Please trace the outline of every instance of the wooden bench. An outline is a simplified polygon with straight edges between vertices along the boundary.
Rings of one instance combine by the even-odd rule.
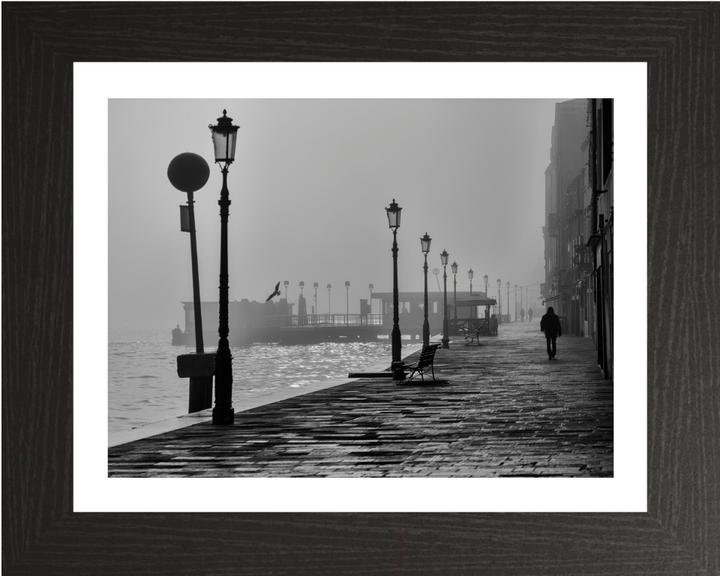
[[[468,330],[465,334],[465,339],[467,343],[468,339],[470,344],[477,342],[479,345],[480,339],[479,341],[480,332],[482,328],[478,327],[476,330],[472,331]]]
[[[424,374],[429,368],[431,371],[432,379],[435,380],[433,363],[436,350],[440,347],[440,344],[430,344],[422,348],[420,356],[417,363],[405,367],[411,370],[410,374],[406,377],[408,381],[416,375],[420,373],[422,381],[424,381]]]

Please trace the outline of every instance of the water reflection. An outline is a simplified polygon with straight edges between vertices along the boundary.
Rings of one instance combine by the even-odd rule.
[[[194,352],[194,348],[172,346],[167,330],[111,331],[109,341],[108,370],[109,433],[113,433],[187,413],[189,380],[177,378],[176,357],[180,354]],[[271,394],[290,388],[296,390],[314,383],[346,380],[348,372],[366,370],[385,361],[389,364],[391,355],[389,341],[345,343],[331,342],[317,344],[285,346],[270,344],[231,349],[233,356],[233,403],[239,405],[245,399]]]

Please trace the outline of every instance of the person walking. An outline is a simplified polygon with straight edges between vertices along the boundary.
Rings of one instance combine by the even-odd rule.
[[[545,333],[547,348],[547,352],[550,360],[555,359],[556,353],[556,338],[561,337],[562,335],[562,329],[560,319],[554,312],[554,307],[549,307],[546,314],[541,319],[541,331]]]
[[[520,313],[521,321],[524,321],[525,313],[525,312],[524,308],[521,308]]]
[[[529,308],[528,313],[528,318],[529,322],[532,322],[533,311],[532,308]]]

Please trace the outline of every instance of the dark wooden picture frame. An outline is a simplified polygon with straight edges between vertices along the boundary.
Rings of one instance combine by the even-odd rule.
[[[541,574],[720,574],[720,365],[718,317],[720,310],[720,193],[720,5],[710,3],[58,3],[4,3],[3,10],[3,574],[358,574],[362,573]],[[73,513],[73,493],[73,63],[84,61],[530,61],[639,61],[648,63],[648,288],[648,319],[648,512],[632,514],[109,514]],[[618,330],[644,331],[644,318],[616,318]]]

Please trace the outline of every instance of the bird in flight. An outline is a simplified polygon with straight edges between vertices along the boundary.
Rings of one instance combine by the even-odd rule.
[[[278,282],[275,287],[274,291],[266,300],[266,302],[270,301],[273,297],[278,296],[281,294],[279,289],[280,285],[280,282]]]

